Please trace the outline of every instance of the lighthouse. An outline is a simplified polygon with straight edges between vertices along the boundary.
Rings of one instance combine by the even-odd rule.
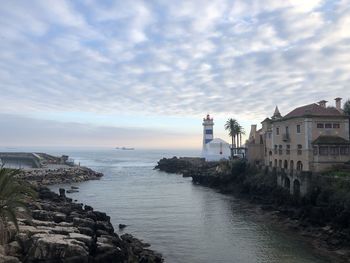
[[[214,124],[213,119],[212,117],[211,119],[209,114],[207,114],[206,118],[203,118],[203,140],[202,153],[204,157],[206,150],[206,144],[213,140],[213,128]]]
[[[214,123],[213,118],[211,118],[209,114],[203,119],[203,136],[202,157],[207,161],[219,161],[223,159],[228,159],[230,155],[230,147],[228,143],[223,140],[219,138],[214,138],[214,134],[213,129]]]

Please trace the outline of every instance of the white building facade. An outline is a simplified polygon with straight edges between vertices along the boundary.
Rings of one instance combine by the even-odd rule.
[[[219,138],[214,138],[214,132],[213,128],[214,124],[213,118],[210,118],[210,117],[209,113],[203,120],[203,136],[202,157],[207,161],[219,161],[223,159],[229,159],[230,155],[230,144],[225,141]]]

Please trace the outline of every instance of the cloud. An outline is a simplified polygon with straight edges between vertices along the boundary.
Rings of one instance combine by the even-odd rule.
[[[276,104],[280,105],[280,110],[285,113],[300,105],[347,94],[349,79],[350,37],[349,32],[350,10],[348,0],[336,1],[293,1],[220,0],[212,1],[116,1],[109,3],[90,1],[59,1],[54,4],[50,1],[5,1],[0,8],[0,112],[16,114],[63,112],[118,113],[149,114],[165,116],[192,116],[197,118],[208,112],[221,116],[233,116],[242,120],[256,122],[271,114]]]

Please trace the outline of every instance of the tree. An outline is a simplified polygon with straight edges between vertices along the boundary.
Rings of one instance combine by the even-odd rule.
[[[344,103],[343,108],[344,112],[346,115],[350,115],[350,99],[349,99]]]
[[[14,224],[18,231],[18,227],[17,212],[18,208],[23,208],[26,212],[27,206],[25,200],[29,197],[35,197],[36,193],[31,186],[27,183],[20,180],[15,177],[21,171],[17,170],[9,169],[2,167],[0,167],[0,243],[5,241],[6,233],[7,228],[10,221]]]
[[[229,134],[229,135],[231,138],[231,158],[233,158],[233,151],[235,142],[235,138],[237,134],[236,135],[236,130],[238,123],[235,119],[230,118],[230,119],[227,120],[224,127],[225,127],[225,130],[228,130]]]
[[[349,116],[350,116],[350,100],[349,98],[344,104],[343,107],[344,113]],[[350,126],[350,117],[349,118],[349,128]],[[349,130],[349,138],[350,136],[350,128]]]
[[[246,134],[245,133],[244,129],[240,124],[239,126],[238,122],[236,128],[237,140],[239,136],[239,141],[237,145],[237,147],[241,147],[242,143],[242,135]]]

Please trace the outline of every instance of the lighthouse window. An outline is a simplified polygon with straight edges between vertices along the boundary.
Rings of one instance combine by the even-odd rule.
[[[205,130],[205,133],[208,134],[213,134],[213,130]]]

